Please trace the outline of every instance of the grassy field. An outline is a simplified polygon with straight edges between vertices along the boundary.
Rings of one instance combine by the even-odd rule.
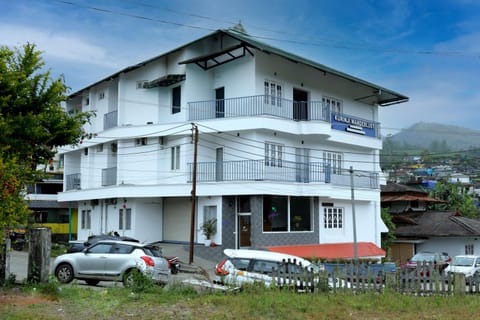
[[[241,292],[223,293],[197,293],[192,287],[176,286],[162,288],[157,286],[149,287],[138,290],[119,287],[103,288],[91,288],[74,285],[60,285],[52,283],[44,285],[16,287],[0,289],[0,319],[151,319],[328,319],[476,319],[480,308],[480,297],[471,295],[415,297],[388,292],[380,294],[376,293],[348,294],[329,293],[299,294],[286,291],[270,290],[258,287],[248,288]]]

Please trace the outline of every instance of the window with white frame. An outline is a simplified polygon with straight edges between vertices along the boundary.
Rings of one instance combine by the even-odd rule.
[[[331,173],[334,174],[341,174],[342,170],[343,160],[343,156],[341,153],[328,151],[324,151],[323,154],[323,159],[324,165],[330,167]]]
[[[131,230],[131,219],[132,221],[131,212],[131,208],[122,208],[124,209],[119,209],[119,230]]]
[[[327,229],[343,229],[344,225],[344,210],[343,208],[335,207],[327,207],[329,208],[324,208],[324,228]]]
[[[98,95],[98,100],[103,100],[105,97],[105,92],[100,92]]]
[[[98,144],[96,147],[96,151],[99,152],[103,152],[103,144]]]
[[[267,166],[278,167],[282,167],[283,152],[284,146],[281,144],[265,142],[265,165]]]
[[[181,110],[181,86],[177,86],[177,87],[172,88],[172,114],[175,114],[180,112]]]
[[[171,170],[176,170],[180,169],[180,146],[173,146],[175,147],[171,147]]]
[[[204,206],[204,220],[202,221],[206,222],[213,219],[216,219],[217,215],[217,206],[211,205],[213,206]]]
[[[264,82],[264,103],[273,105],[274,106],[281,106],[282,104],[282,86],[279,84],[272,81],[266,80]]]
[[[466,244],[465,247],[465,254],[468,255],[473,255],[474,253],[474,244]]]
[[[81,228],[84,229],[90,229],[91,227],[91,210],[82,210],[81,213]]]
[[[335,98],[329,97],[325,97],[325,95],[322,99],[323,105],[329,108],[330,110],[330,112],[337,113],[342,113],[342,106],[343,104],[341,100]]]

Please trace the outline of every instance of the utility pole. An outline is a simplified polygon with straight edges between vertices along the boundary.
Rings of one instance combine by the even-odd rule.
[[[194,245],[195,223],[195,219],[196,197],[196,192],[197,160],[197,156],[198,134],[198,127],[192,122],[192,127],[194,146],[193,172],[192,182],[191,201],[192,204],[191,209],[191,215],[190,238],[189,262],[189,264],[193,264],[194,250]]]
[[[354,177],[353,172],[354,174],[353,168],[351,165],[349,171],[350,172],[350,176],[351,194],[352,217],[353,229],[353,240],[354,258],[355,263],[358,259],[357,242],[356,221],[355,205],[354,190]]]

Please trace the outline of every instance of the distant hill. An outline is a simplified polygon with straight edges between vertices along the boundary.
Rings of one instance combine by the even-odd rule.
[[[388,137],[389,140],[397,145],[401,145],[431,150],[445,145],[450,151],[466,150],[474,148],[480,148],[480,131],[462,127],[432,123],[425,123],[421,122],[415,124],[408,128],[404,129],[398,133]]]

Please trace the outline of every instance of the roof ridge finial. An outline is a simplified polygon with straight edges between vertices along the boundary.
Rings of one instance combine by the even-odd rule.
[[[239,20],[238,24],[235,25],[232,29],[238,32],[242,33],[247,34],[247,33],[241,22],[241,20]]]

